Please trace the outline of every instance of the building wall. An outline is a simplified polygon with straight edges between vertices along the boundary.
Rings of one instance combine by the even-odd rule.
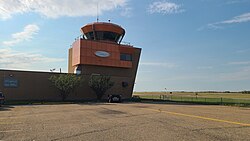
[[[120,53],[124,53],[133,54],[137,48],[131,46],[121,45],[115,43],[111,43],[103,41],[98,41],[88,40],[78,39],[73,43],[72,48],[72,66],[75,66],[81,64],[89,65],[106,66],[115,67],[128,68],[132,68],[132,63],[133,62],[120,60]],[[96,50],[97,51],[104,51],[110,53],[110,56],[106,57],[99,57],[95,55]]]
[[[34,100],[41,101],[60,101],[61,99],[59,92],[48,79],[53,75],[59,75],[59,73],[37,72],[22,71],[4,70],[0,70],[0,89],[4,94],[7,101],[12,101],[25,100],[30,101]],[[106,95],[103,96],[103,99],[107,99],[108,94],[121,94],[123,99],[131,98],[132,93],[134,84],[133,85],[134,80],[129,77],[120,76],[116,75],[117,76],[111,76],[111,81],[115,82],[114,86],[106,92]],[[84,80],[80,87],[74,93],[70,94],[66,100],[92,100],[96,99],[96,96],[92,89],[88,85],[91,74],[88,74],[83,75]],[[4,86],[4,79],[10,79],[18,81],[17,87],[8,87]],[[122,87],[122,81],[132,82],[126,88]]]
[[[71,69],[69,66],[69,72],[73,73],[72,69],[73,71],[77,67],[81,69],[81,74],[89,76],[93,74],[98,74],[110,76],[116,82],[115,86],[111,89],[109,94],[119,94],[123,95],[123,98],[130,98],[132,95],[135,80],[139,61],[140,57],[141,49],[130,46],[116,44],[98,41],[86,40],[76,40],[72,46],[72,51],[70,55],[68,55],[72,57],[72,63]],[[120,53],[126,53],[132,55],[132,61],[124,61],[120,60]],[[105,51],[110,53],[110,57],[99,57],[95,55],[95,51]],[[128,83],[128,87],[122,87],[122,83]]]
[[[38,72],[36,72],[16,71],[8,70],[0,70],[0,81],[1,85],[0,86],[0,90],[4,93],[6,100],[60,100],[60,98],[58,95],[58,91],[54,87],[49,80],[49,77],[54,74],[50,73]],[[5,87],[4,85],[4,81],[5,79],[9,79],[16,80],[18,82],[16,87]]]
[[[72,67],[72,50],[74,49],[70,48],[68,52],[68,71],[69,73],[73,73],[74,71],[74,67]]]
[[[132,67],[130,68],[124,68],[114,67],[104,66],[86,65],[81,65],[81,71],[83,75],[99,74],[106,75],[110,76],[116,80],[115,82],[117,82],[115,87],[112,89],[111,94],[113,93],[116,94],[121,94],[125,95],[122,97],[130,98],[132,95],[135,81],[140,57],[141,49],[137,48],[136,47],[132,55],[133,57],[132,63],[131,61]],[[128,87],[122,87],[122,82],[126,82],[128,83]]]

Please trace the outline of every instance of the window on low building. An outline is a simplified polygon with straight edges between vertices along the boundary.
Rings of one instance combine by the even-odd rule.
[[[128,82],[123,81],[122,83],[122,87],[128,87]]]

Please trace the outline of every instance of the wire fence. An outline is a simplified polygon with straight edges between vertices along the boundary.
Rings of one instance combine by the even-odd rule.
[[[250,99],[246,99],[228,98],[222,98],[224,97],[216,98],[200,97],[196,96],[192,97],[193,96],[185,96],[167,95],[136,95],[138,96],[142,99],[160,100],[167,101],[184,102],[196,103],[207,104],[215,104],[228,105],[226,104],[233,105],[231,104],[240,105],[249,105],[250,107]]]

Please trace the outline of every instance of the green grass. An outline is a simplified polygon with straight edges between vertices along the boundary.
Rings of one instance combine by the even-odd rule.
[[[196,97],[196,93],[198,93],[198,97],[211,98],[230,98],[245,99],[249,99],[250,101],[250,94],[244,94],[236,92],[232,93],[221,93],[223,92],[219,93],[220,92],[216,93],[199,92],[174,92],[171,94],[168,92],[134,92],[134,95],[140,95],[138,96],[145,95],[171,95],[175,96],[192,97]]]

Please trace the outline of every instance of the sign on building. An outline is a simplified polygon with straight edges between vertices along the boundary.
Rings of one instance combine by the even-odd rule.
[[[17,80],[13,78],[4,78],[4,87],[14,88],[18,87],[18,80]]]

